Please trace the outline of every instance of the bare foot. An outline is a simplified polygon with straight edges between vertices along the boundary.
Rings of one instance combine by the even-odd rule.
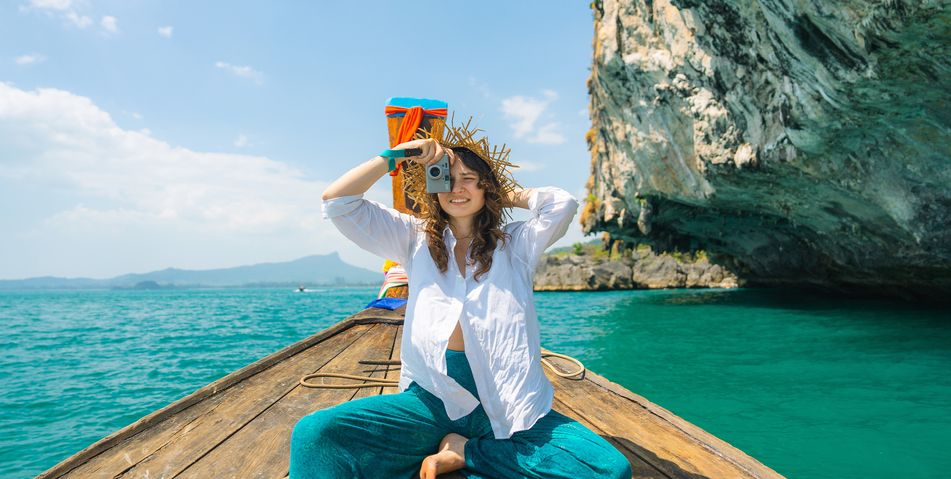
[[[448,433],[441,441],[437,453],[426,457],[423,461],[419,473],[420,479],[436,479],[439,474],[451,472],[465,467],[464,450],[465,445],[468,440],[466,437],[453,433]]]

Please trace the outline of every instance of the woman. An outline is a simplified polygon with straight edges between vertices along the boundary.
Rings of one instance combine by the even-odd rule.
[[[399,262],[407,271],[410,283],[401,347],[400,393],[363,398],[316,412],[301,419],[292,434],[290,478],[408,478],[435,479],[438,474],[456,470],[471,478],[631,478],[631,468],[626,458],[603,439],[579,423],[551,410],[553,389],[541,368],[539,331],[532,298],[532,283],[535,266],[544,250],[564,234],[577,209],[576,200],[558,188],[519,189],[507,170],[507,150],[489,149],[485,138],[475,141],[467,126],[441,129],[430,138],[405,142],[394,149],[421,148],[421,155],[408,159],[407,191],[422,209],[417,219],[361,197],[394,164],[379,156],[359,165],[332,183],[323,194],[325,216],[348,238],[367,251]],[[425,194],[421,172],[446,154],[451,158],[451,192]],[[533,217],[527,221],[502,224],[506,206],[530,209]]]

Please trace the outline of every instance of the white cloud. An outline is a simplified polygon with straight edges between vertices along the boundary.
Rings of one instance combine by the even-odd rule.
[[[92,24],[92,20],[89,16],[81,15],[73,11],[69,11],[64,15],[67,20],[75,26],[82,29],[86,28]]]
[[[251,145],[249,138],[245,135],[244,134],[240,134],[234,141],[234,146],[235,146],[239,148],[243,148]]]
[[[530,143],[534,143],[554,145],[561,144],[565,141],[564,136],[558,131],[559,127],[559,123],[546,123],[537,129],[534,135],[528,139]]]
[[[117,33],[118,31],[117,19],[112,16],[103,16],[101,19],[100,24],[103,29],[110,33]]]
[[[173,26],[166,26],[162,27],[159,27],[157,30],[159,35],[164,37],[167,38],[171,38],[173,34],[174,28]]]
[[[6,234],[0,237],[0,259],[5,277],[44,274],[35,263],[43,255],[33,249],[62,247],[46,260],[49,273],[62,274],[57,265],[86,261],[88,268],[71,274],[89,274],[89,269],[105,268],[103,275],[173,266],[198,267],[203,258],[216,258],[217,265],[236,265],[262,258],[262,250],[275,252],[265,259],[285,259],[337,249],[343,240],[322,221],[318,197],[327,183],[306,178],[301,171],[267,157],[196,151],[168,144],[142,131],[124,130],[88,98],[57,89],[22,90],[0,82],[0,139],[4,161],[0,163],[0,191],[34,192],[13,200],[33,205],[44,204],[45,215],[34,222],[31,230],[12,229],[9,213],[0,209],[0,224],[5,224]],[[77,253],[74,244],[89,247],[88,253]],[[70,201],[54,206],[53,197]]]
[[[40,63],[45,62],[46,58],[43,54],[32,53],[28,54],[21,55],[15,58],[15,63],[19,65],[27,65]]]
[[[517,174],[521,172],[533,172],[542,170],[542,165],[538,163],[530,161],[519,161],[517,165],[519,167],[513,171]]]
[[[222,61],[215,62],[215,67],[227,71],[236,76],[250,79],[259,85],[263,83],[264,74],[258,71],[249,66],[239,66],[230,64]]]
[[[68,23],[81,29],[86,28],[91,25],[93,20],[88,16],[80,14],[76,9],[76,3],[71,0],[30,0],[29,4],[20,7],[20,11],[26,11],[33,10],[46,13],[51,16],[58,16]]]
[[[126,131],[116,125],[109,114],[101,110],[88,99],[61,90],[41,89],[31,92],[0,84],[0,124],[6,140],[18,135],[23,140],[9,145],[14,165],[25,167],[31,179],[48,177],[83,193],[102,199],[121,199],[124,207],[148,215],[171,209],[181,211],[181,217],[226,227],[236,225],[253,227],[271,225],[287,220],[284,206],[271,207],[267,198],[250,198],[249,194],[256,192],[275,198],[285,198],[290,190],[299,193],[314,186],[301,178],[301,173],[281,163],[262,157],[201,152],[175,147],[137,131]],[[5,168],[0,166],[0,177]]]
[[[502,100],[502,110],[505,117],[509,119],[513,128],[515,136],[519,138],[523,137],[531,133],[534,129],[536,123],[548,105],[549,101],[521,96],[514,96]]]
[[[36,9],[45,10],[57,10],[61,11],[68,10],[73,4],[72,0],[30,0],[29,6]]]
[[[543,116],[551,103],[558,99],[558,94],[552,90],[544,90],[542,98],[530,97],[519,95],[503,99],[501,103],[501,110],[512,126],[515,139],[525,139],[528,143],[549,144],[563,144],[565,140],[559,130],[560,126],[557,122],[547,121],[540,125]]]

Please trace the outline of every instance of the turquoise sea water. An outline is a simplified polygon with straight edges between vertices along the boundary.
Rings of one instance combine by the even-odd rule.
[[[947,477],[951,462],[947,444],[951,443],[951,320],[948,310],[883,301],[838,299],[775,291],[698,291],[677,290],[592,293],[536,293],[544,347],[581,358],[588,367],[717,435],[790,478],[890,477],[917,478]],[[32,477],[106,435],[228,373],[333,324],[362,307],[376,293],[374,288],[332,289],[302,294],[276,289],[243,290],[0,292],[0,321],[6,333],[0,338],[0,478]]]

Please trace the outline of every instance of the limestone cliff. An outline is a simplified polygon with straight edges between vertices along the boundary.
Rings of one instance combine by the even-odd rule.
[[[631,243],[649,241],[662,248],[703,249],[754,284],[813,284],[830,287],[878,289],[909,295],[938,295],[951,291],[951,110],[948,103],[951,86],[951,1],[771,0],[749,1],[698,0],[604,1],[594,1],[594,58],[589,84],[592,124],[588,139],[593,161],[588,200],[581,218],[586,232],[603,231]]]
[[[594,248],[587,248],[583,251],[548,254],[543,257],[536,270],[534,278],[534,290],[539,291],[572,291],[683,288],[737,288],[743,282],[722,266],[710,263],[705,254],[686,255],[678,253],[655,253],[648,247],[640,247],[635,250],[629,250],[621,254],[598,251]]]

